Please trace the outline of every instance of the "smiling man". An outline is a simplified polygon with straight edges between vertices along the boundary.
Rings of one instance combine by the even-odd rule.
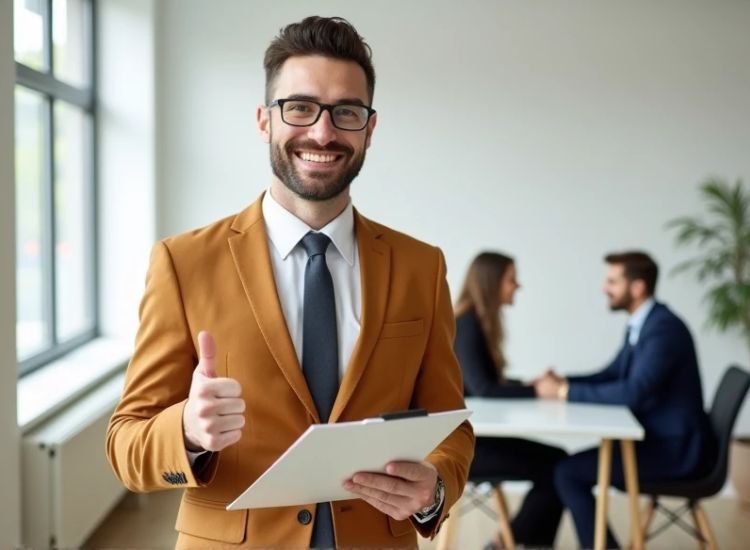
[[[422,462],[387,463],[384,474],[360,472],[342,483],[353,496],[349,501],[228,512],[225,507],[262,474],[311,424],[356,420],[415,407],[432,412],[464,408],[461,376],[452,348],[454,324],[441,251],[365,218],[352,206],[349,188],[362,167],[378,118],[372,107],[375,77],[369,47],[345,19],[310,17],[282,29],[265,53],[266,99],[256,112],[260,136],[269,146],[273,176],[269,188],[244,211],[203,228],[163,240],[154,246],[141,312],[141,323],[123,395],[107,430],[107,453],[116,475],[133,491],[185,488],[177,520],[178,548],[416,547],[416,532],[432,537],[462,491],[473,454],[474,437],[468,422],[461,425]],[[309,464],[310,477],[326,464]]]

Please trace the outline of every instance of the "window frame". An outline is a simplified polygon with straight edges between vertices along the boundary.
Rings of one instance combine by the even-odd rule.
[[[44,0],[46,13],[43,19],[44,49],[46,71],[39,71],[15,60],[16,86],[39,93],[44,101],[43,118],[43,145],[42,196],[41,215],[43,236],[41,240],[43,291],[43,318],[45,322],[45,345],[43,349],[20,361],[16,351],[18,376],[23,377],[99,336],[100,332],[98,248],[99,242],[97,177],[98,173],[97,129],[98,123],[96,97],[96,0],[84,0],[84,48],[86,52],[88,87],[78,87],[57,79],[54,74],[53,15],[53,0]],[[84,182],[86,197],[90,204],[85,205],[86,217],[82,222],[91,229],[84,245],[87,259],[85,268],[87,279],[91,284],[86,293],[87,301],[82,307],[90,307],[91,323],[86,329],[63,341],[58,336],[56,267],[57,263],[55,250],[57,218],[55,208],[55,175],[54,171],[55,139],[55,103],[59,101],[81,108],[87,120],[84,141],[86,177]]]

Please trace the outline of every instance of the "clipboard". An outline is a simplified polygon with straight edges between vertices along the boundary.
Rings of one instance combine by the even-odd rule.
[[[352,499],[356,497],[341,486],[343,482],[358,471],[383,472],[386,464],[394,460],[421,461],[457,427],[472,414],[469,409],[430,413],[409,411],[351,422],[312,425],[252,484],[235,500],[227,506],[227,510],[286,506]]]

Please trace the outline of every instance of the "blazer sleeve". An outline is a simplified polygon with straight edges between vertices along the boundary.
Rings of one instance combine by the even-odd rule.
[[[478,321],[474,314],[470,312],[459,316],[456,320],[456,335],[454,347],[463,375],[466,395],[490,398],[535,398],[535,392],[533,387],[517,383],[499,384],[495,367],[487,347],[487,343]]]
[[[431,412],[465,408],[461,372],[452,347],[455,330],[455,322],[446,277],[445,262],[442,253],[437,249],[437,267],[435,271],[433,316],[429,329],[426,346],[412,399],[412,407],[425,409]],[[420,524],[412,518],[411,523],[423,537],[434,537],[452,506],[460,497],[468,478],[468,473],[474,452],[474,434],[469,422],[464,422],[457,428],[425,459],[435,466],[445,485],[445,497],[443,506],[437,517],[428,523]]]
[[[140,308],[140,326],[136,339],[134,354],[128,367],[123,395],[110,420],[106,436],[106,453],[115,474],[129,490],[138,492],[199,486],[203,484],[193,473],[183,440],[182,413],[188,395],[194,369],[198,359],[184,313],[178,280],[167,245],[160,241],[153,248],[146,283],[146,287]]]
[[[573,401],[625,405],[634,410],[639,408],[658,391],[661,385],[673,375],[674,366],[682,344],[679,335],[666,324],[661,324],[641,333],[638,348],[626,377],[602,382],[578,381],[570,381],[568,399]]]
[[[567,379],[569,383],[598,383],[615,381],[619,377],[624,351],[624,346],[618,353],[611,363],[599,371],[588,375],[580,375],[568,376]]]

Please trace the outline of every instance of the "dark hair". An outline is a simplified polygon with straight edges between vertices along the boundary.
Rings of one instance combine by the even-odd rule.
[[[514,260],[509,256],[496,252],[480,252],[473,260],[466,275],[464,284],[454,309],[454,315],[458,316],[472,310],[478,319],[490,353],[495,365],[499,381],[505,381],[504,370],[506,366],[506,361],[503,351],[504,332],[500,310],[501,305],[499,291],[500,284],[509,267],[514,264]]]
[[[283,27],[265,51],[264,66],[266,74],[266,103],[272,101],[271,92],[278,74],[286,60],[293,56],[302,56],[319,55],[332,58],[356,62],[364,71],[367,81],[370,105],[372,102],[375,84],[375,73],[371,58],[371,49],[350,23],[345,19],[338,17],[330,17],[310,16],[297,23],[293,23]]]
[[[619,253],[613,253],[606,255],[604,259],[607,264],[623,265],[625,278],[630,282],[640,279],[645,283],[648,294],[652,296],[655,292],[658,275],[658,267],[656,263],[647,253],[639,251],[627,251]]]

